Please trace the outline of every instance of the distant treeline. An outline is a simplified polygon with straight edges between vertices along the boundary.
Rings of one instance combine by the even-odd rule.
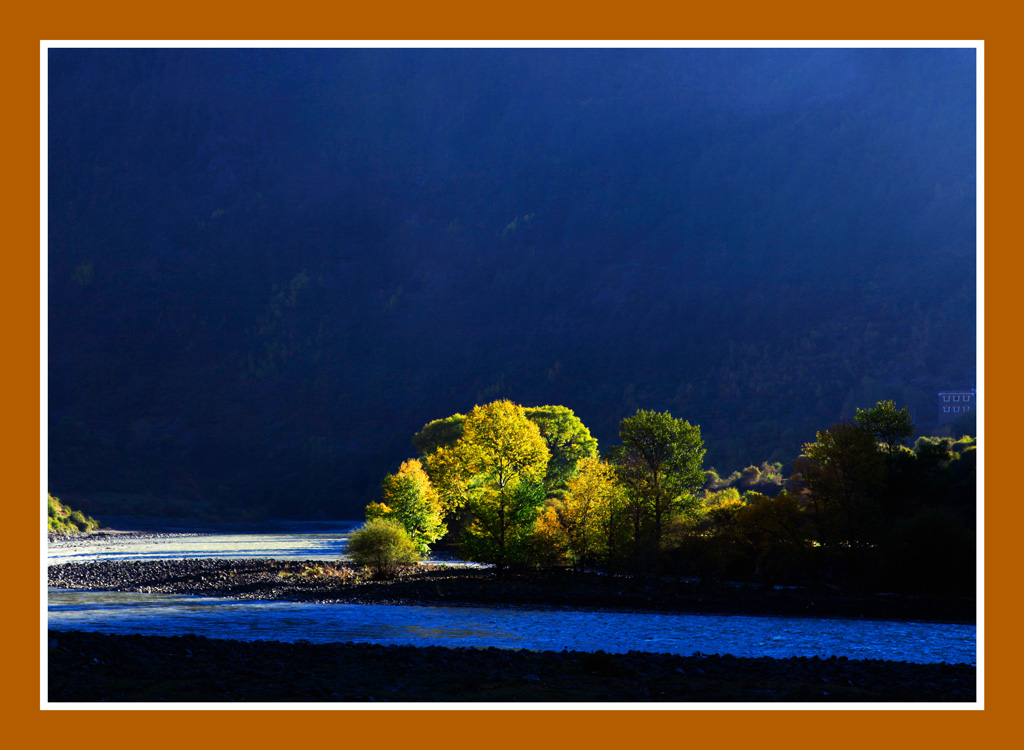
[[[553,566],[789,585],[832,585],[847,590],[973,595],[975,587],[976,439],[918,438],[912,447],[906,445],[915,430],[908,411],[888,400],[857,411],[853,420],[822,429],[795,462],[794,474],[784,479],[777,464],[750,466],[723,479],[703,466],[704,450],[699,427],[665,413],[641,410],[620,422],[620,443],[600,456],[596,440],[571,410],[561,406],[525,408],[504,399],[428,423],[413,439],[422,457],[408,460],[383,482],[381,501],[367,506],[367,520],[390,519],[400,522],[423,553],[436,543],[454,544],[462,558],[495,563],[499,571]]]

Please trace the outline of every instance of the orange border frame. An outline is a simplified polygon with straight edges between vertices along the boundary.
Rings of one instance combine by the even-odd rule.
[[[144,743],[154,750],[191,745],[279,746],[312,741],[335,744],[431,742],[484,745],[490,749],[567,742],[628,747],[646,739],[684,744],[756,742],[760,748],[824,742],[835,748],[915,742],[947,747],[980,743],[1011,727],[1009,713],[1019,656],[1009,637],[1016,609],[1003,593],[1016,586],[1011,534],[1019,526],[1021,502],[1009,495],[999,468],[1007,466],[1005,422],[995,409],[985,409],[985,497],[1000,498],[998,524],[989,523],[985,542],[987,572],[985,710],[949,711],[715,711],[461,711],[456,714],[397,711],[371,718],[364,712],[189,711],[159,714],[153,711],[43,711],[39,707],[38,542],[39,453],[39,325],[21,323],[39,309],[39,67],[41,39],[295,39],[332,37],[352,39],[913,39],[985,40],[985,153],[1000,155],[986,163],[985,405],[1004,402],[1017,361],[1004,345],[1020,315],[1007,305],[1020,265],[1007,222],[1021,156],[1012,106],[1019,100],[1015,40],[1008,17],[982,6],[934,2],[905,7],[870,0],[851,7],[806,3],[713,6],[635,3],[624,8],[576,1],[571,5],[529,1],[506,7],[465,2],[399,3],[368,11],[367,6],[275,7],[269,13],[254,4],[225,7],[185,0],[169,6],[104,1],[87,4],[46,3],[17,17],[9,10],[2,49],[6,79],[9,172],[6,217],[15,219],[7,253],[13,282],[3,301],[12,356],[7,357],[8,401],[15,415],[4,436],[14,481],[9,500],[9,579],[15,595],[8,614],[3,696],[6,713],[32,742],[110,748]],[[20,575],[26,560],[31,573]]]

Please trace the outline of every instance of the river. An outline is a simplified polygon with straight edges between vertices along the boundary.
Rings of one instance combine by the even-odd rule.
[[[517,648],[624,653],[631,650],[688,655],[696,653],[757,657],[810,656],[976,664],[976,628],[972,625],[826,619],[649,613],[587,612],[471,607],[411,606],[239,601],[195,596],[49,589],[47,621],[50,628],[161,635],[190,633],[232,639],[327,642],[344,641],[397,644]],[[337,559],[354,524],[327,524],[311,527],[282,527],[269,532],[80,540],[49,545],[47,563],[111,559],[168,559],[188,557],[266,557],[278,559]]]

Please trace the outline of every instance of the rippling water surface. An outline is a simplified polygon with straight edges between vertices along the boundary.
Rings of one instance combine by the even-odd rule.
[[[689,655],[695,652],[771,657],[844,655],[850,658],[928,662],[975,663],[975,630],[973,626],[845,620],[668,614],[649,614],[477,608],[240,601],[177,595],[49,590],[49,624],[52,629],[83,629],[103,632],[166,635],[189,633],[232,639],[327,642],[350,641],[390,644],[463,646],[621,652],[632,650]]]
[[[190,633],[232,639],[328,642],[349,641],[394,644],[461,646],[620,652],[632,650],[689,655],[696,652],[755,657],[828,656],[920,662],[976,663],[976,627],[968,625],[770,617],[580,612],[542,610],[241,601],[180,595],[48,590],[48,624],[50,628],[161,635]],[[312,533],[222,534],[192,537],[160,537],[52,548],[49,563],[105,559],[153,559],[191,557],[270,557],[282,559],[338,559],[353,524],[320,529]]]

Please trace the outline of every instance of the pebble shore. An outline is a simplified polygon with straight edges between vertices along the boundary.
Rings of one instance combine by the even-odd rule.
[[[48,567],[49,585],[66,588],[196,594],[243,599],[389,604],[455,604],[497,606],[565,607],[625,611],[669,611],[673,612],[855,618],[975,623],[975,601],[966,599],[881,595],[842,595],[828,590],[782,589],[666,579],[640,579],[561,571],[496,577],[492,570],[441,564],[412,566],[393,581],[373,581],[354,564],[317,561],[282,561],[266,559],[185,559],[146,561],[131,560],[57,564]]]
[[[727,655],[687,656],[633,652],[623,654],[400,646],[348,643],[328,644],[228,641],[188,635],[172,637],[49,631],[49,702],[265,702],[540,703],[671,702],[690,703],[759,702],[899,703],[970,702],[975,701],[975,669],[966,665],[918,664],[839,658],[796,657],[785,659],[731,657]]]

